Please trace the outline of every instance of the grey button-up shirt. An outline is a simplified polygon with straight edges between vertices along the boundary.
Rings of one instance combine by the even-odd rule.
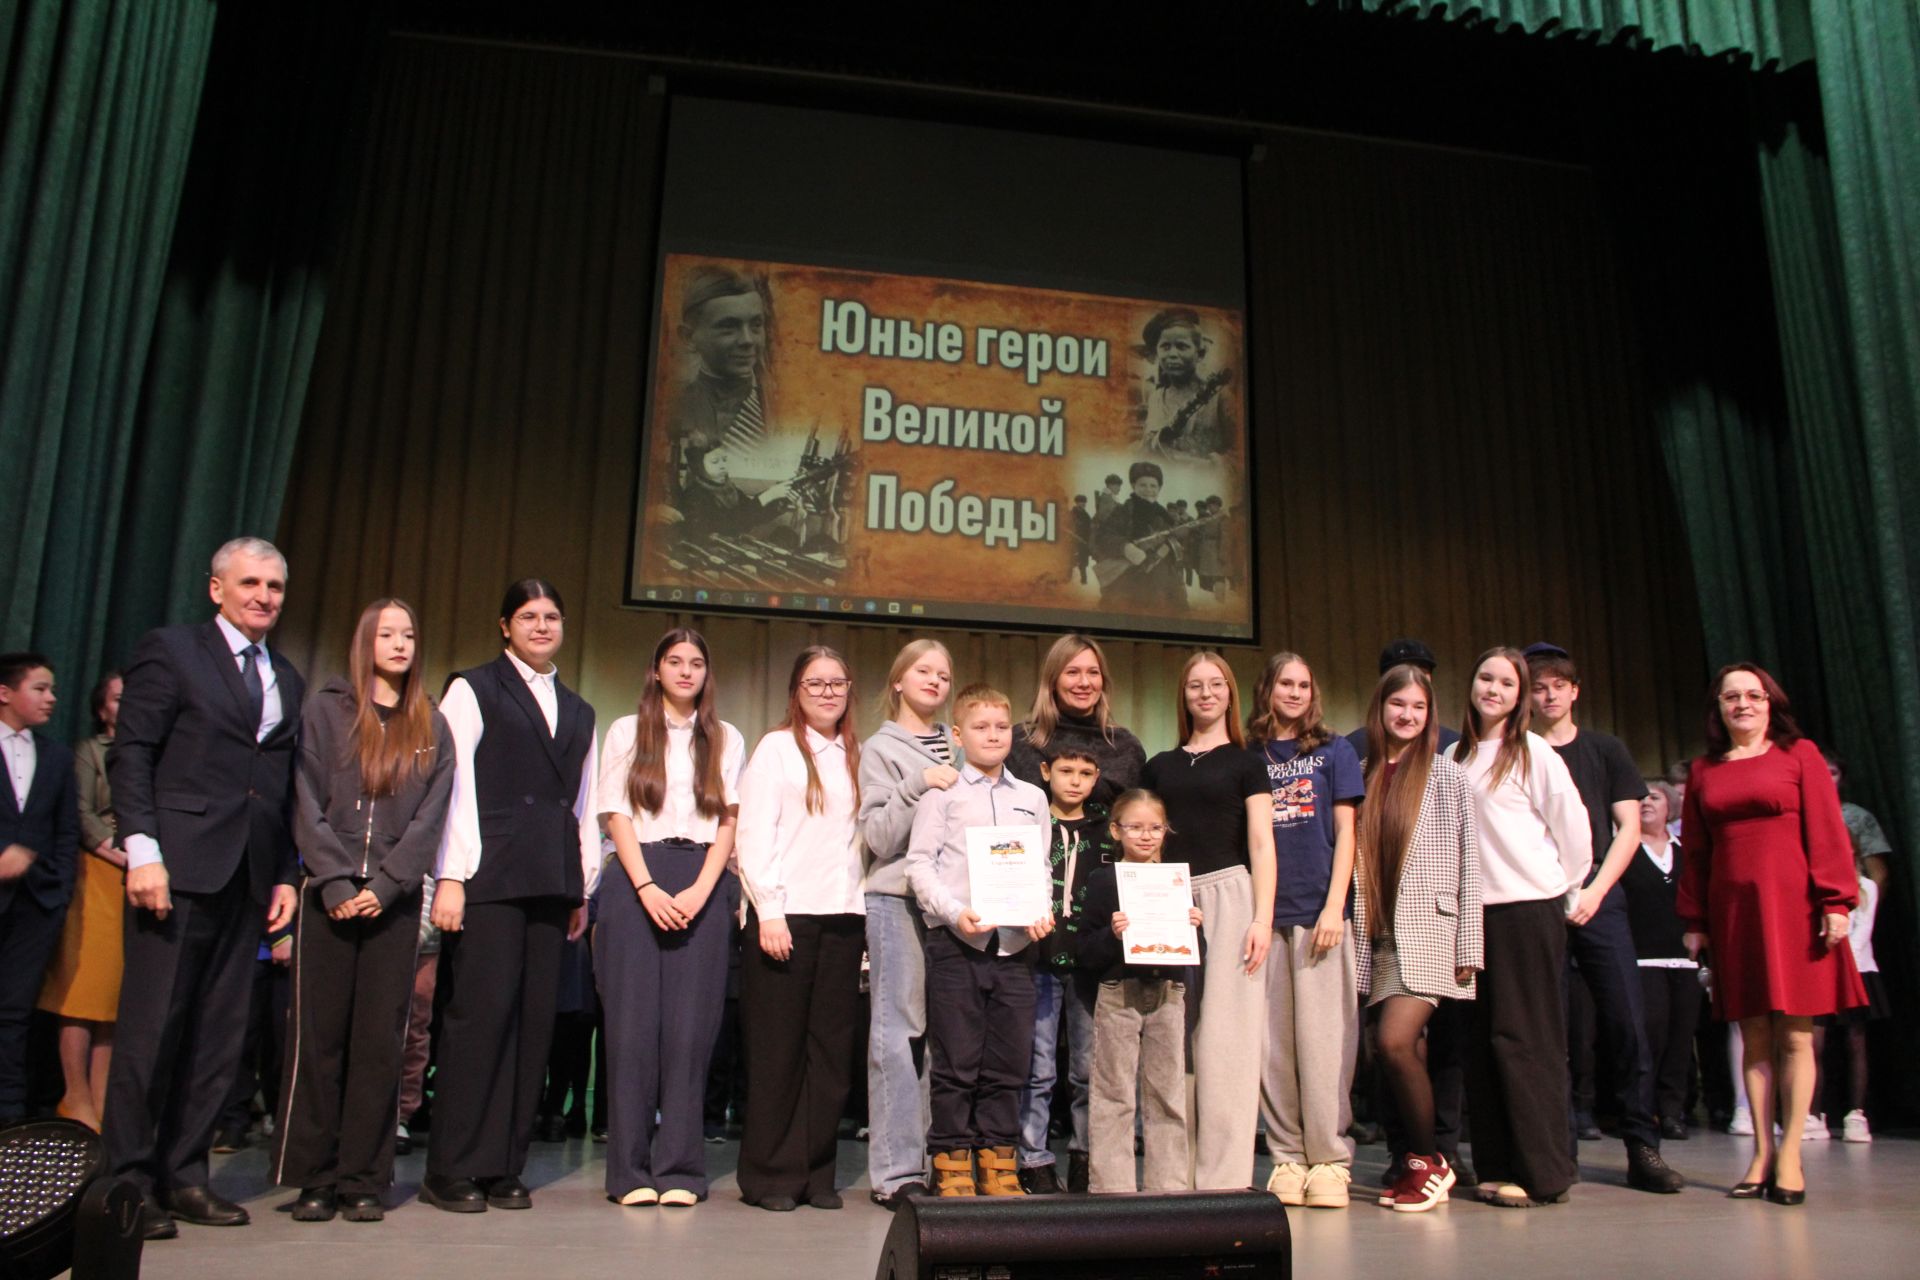
[[[944,790],[929,790],[918,803],[906,858],[908,885],[920,903],[928,927],[949,927],[965,944],[984,951],[994,933],[968,937],[957,929],[958,917],[971,907],[966,838],[968,827],[1038,825],[1043,833],[1042,849],[1051,848],[1051,819],[1046,796],[1038,787],[1014,777],[1003,766],[997,778],[990,778],[969,762],[961,767],[959,780]],[[1015,954],[1031,943],[1024,928],[998,928],[998,954]]]

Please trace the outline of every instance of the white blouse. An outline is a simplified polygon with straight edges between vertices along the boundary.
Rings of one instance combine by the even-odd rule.
[[[775,729],[760,740],[739,779],[740,808],[736,840],[737,861],[748,898],[763,920],[782,920],[788,915],[864,914],[861,856],[856,836],[855,789],[843,743],[808,728],[803,730],[818,773],[824,802],[819,813],[808,813],[806,763],[791,730]]]
[[[1577,788],[1563,759],[1543,738],[1529,732],[1527,768],[1510,774],[1489,792],[1486,782],[1501,744],[1499,740],[1481,741],[1464,767],[1473,790],[1480,842],[1482,900],[1485,905],[1564,898],[1568,910],[1593,863],[1592,828]]]
[[[668,712],[665,766],[665,792],[661,811],[634,813],[628,790],[637,729],[637,714],[616,719],[605,734],[595,803],[599,817],[617,814],[632,819],[639,844],[672,840],[684,840],[711,845],[717,834],[720,819],[701,815],[696,806],[692,720],[677,724]],[[740,801],[738,787],[745,754],[744,738],[732,724],[717,720],[721,738],[721,775],[725,804],[736,807]]]

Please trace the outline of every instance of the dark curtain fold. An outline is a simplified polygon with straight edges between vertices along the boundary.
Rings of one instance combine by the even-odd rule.
[[[0,24],[0,244],[0,494],[0,598],[7,601],[0,644],[37,646],[51,655],[70,686],[85,688],[100,660],[99,611],[115,580],[112,555],[123,531],[128,456],[136,430],[138,397],[162,294],[164,270],[188,167],[190,141],[215,22],[213,0],[22,0]],[[81,722],[84,698],[67,699],[58,729]]]

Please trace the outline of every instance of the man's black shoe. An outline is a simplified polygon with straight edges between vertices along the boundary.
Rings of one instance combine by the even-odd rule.
[[[247,1210],[224,1199],[205,1187],[183,1187],[170,1190],[161,1197],[161,1202],[173,1219],[198,1225],[223,1227],[247,1225],[251,1220]]]
[[[1629,1138],[1625,1144],[1629,1159],[1628,1185],[1635,1189],[1660,1194],[1676,1194],[1685,1187],[1685,1180],[1679,1173],[1667,1165],[1656,1148]]]
[[[475,1213],[487,1211],[488,1203],[485,1191],[473,1180],[428,1174],[422,1181],[420,1197],[423,1201],[443,1210],[458,1213]]]
[[[507,1210],[528,1209],[532,1203],[530,1191],[519,1178],[511,1174],[482,1181],[487,1203],[491,1208]]]

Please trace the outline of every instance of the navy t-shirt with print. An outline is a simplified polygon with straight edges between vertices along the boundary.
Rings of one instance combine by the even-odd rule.
[[[1333,865],[1336,803],[1360,801],[1366,790],[1359,758],[1344,737],[1334,737],[1301,756],[1295,739],[1267,742],[1263,755],[1273,797],[1277,881],[1274,928],[1313,925],[1324,907]]]

